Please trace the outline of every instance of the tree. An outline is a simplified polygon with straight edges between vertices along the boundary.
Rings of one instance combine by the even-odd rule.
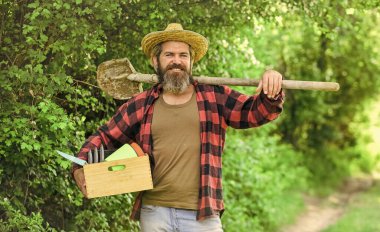
[[[343,174],[358,154],[353,151],[348,159],[341,151],[338,161],[331,153],[338,150],[353,149],[357,141],[349,129],[350,119],[365,106],[365,100],[377,95],[379,82],[375,77],[379,70],[378,30],[379,14],[377,1],[354,1],[339,3],[331,1],[254,1],[199,1],[155,2],[143,0],[96,1],[84,0],[53,1],[23,0],[18,2],[6,0],[1,2],[0,47],[0,106],[1,110],[0,149],[0,230],[8,231],[33,229],[38,230],[137,230],[138,225],[128,219],[133,196],[127,195],[84,201],[70,176],[70,163],[55,155],[55,149],[76,153],[86,137],[113,114],[122,101],[113,100],[97,87],[95,75],[96,68],[101,62],[115,58],[128,57],[139,72],[152,72],[146,58],[139,49],[142,37],[149,32],[164,29],[168,22],[181,22],[184,27],[204,34],[210,41],[209,53],[196,67],[195,73],[213,76],[258,76],[267,66],[278,67],[288,79],[306,78],[341,82],[342,94],[299,92],[287,92],[288,99],[283,119],[277,124],[261,131],[229,132],[232,143],[227,145],[224,165],[232,168],[226,170],[226,196],[232,203],[231,213],[225,216],[226,229],[241,224],[241,231],[255,229],[264,231],[275,227],[276,219],[273,215],[278,210],[273,203],[281,199],[282,194],[293,185],[302,186],[309,168],[316,178],[324,173],[315,163],[331,164],[331,172],[340,170]],[[238,205],[249,205],[251,198],[259,199],[252,209],[241,209]],[[240,218],[253,219],[252,223],[242,223],[233,215],[244,215]],[[238,160],[234,158],[238,149],[242,151]],[[235,193],[243,193],[238,199],[233,198]],[[236,88],[249,93],[252,89]],[[250,183],[252,179],[259,179],[253,184],[241,184]],[[263,151],[251,150],[259,146]],[[241,171],[236,169],[245,164]]]

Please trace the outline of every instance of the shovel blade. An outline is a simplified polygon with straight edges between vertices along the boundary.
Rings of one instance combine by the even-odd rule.
[[[122,76],[127,76],[136,72],[129,60],[126,58],[121,59],[115,59],[101,63],[98,67],[97,72],[97,80],[99,87],[103,90],[109,95],[116,99],[123,100],[127,99],[140,92],[142,89],[141,83],[135,81],[131,81],[126,78],[116,78]]]

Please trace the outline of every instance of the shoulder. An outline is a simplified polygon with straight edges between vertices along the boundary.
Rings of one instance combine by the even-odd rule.
[[[120,108],[121,109],[130,109],[127,111],[141,109],[149,106],[158,98],[159,94],[159,90],[157,86],[153,86],[153,87],[140,93],[136,94],[126,101]]]
[[[222,94],[230,92],[231,89],[227,86],[221,85],[217,85],[201,84],[197,83],[196,85],[196,89],[201,92],[205,92],[207,93],[212,92],[218,94]]]

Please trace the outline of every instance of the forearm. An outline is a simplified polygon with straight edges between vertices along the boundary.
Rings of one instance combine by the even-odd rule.
[[[267,95],[262,92],[260,94],[254,95],[249,97],[235,91],[231,91],[228,97],[228,102],[234,102],[234,104],[226,104],[226,118],[229,126],[238,129],[242,129],[254,127],[257,127],[274,120],[279,116],[282,111],[283,107],[284,99],[284,92],[282,91],[273,98],[268,98]]]
[[[268,96],[262,92],[258,95],[257,96],[257,100],[256,98],[257,103],[253,104],[250,111],[250,118],[249,120],[253,127],[254,126],[259,126],[271,121],[272,121],[279,117],[283,109],[283,105],[285,96],[285,94],[283,90],[281,90],[279,94],[278,94],[272,98],[268,98]]]
[[[126,143],[128,143],[132,140],[128,137],[128,133],[130,126],[131,122],[128,117],[125,113],[124,107],[121,107],[115,115],[104,125],[98,128],[98,130],[85,141],[77,155],[77,157],[84,160],[88,161],[88,151],[100,148],[101,143],[106,149],[115,149]],[[72,168],[72,172],[81,167],[80,165],[73,164]]]

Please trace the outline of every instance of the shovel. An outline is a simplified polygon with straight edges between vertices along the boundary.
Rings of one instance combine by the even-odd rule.
[[[113,98],[122,100],[127,99],[140,92],[142,92],[142,83],[149,83],[153,84],[158,83],[158,78],[156,74],[144,74],[136,72],[133,66],[127,58],[115,59],[101,63],[98,67],[97,74],[97,79],[99,87]],[[338,83],[334,82],[318,82],[310,81],[288,80],[282,80],[282,89],[289,89],[311,90],[334,91],[338,91],[340,87]],[[232,78],[212,77],[201,76],[192,78],[202,84],[221,85],[244,86],[258,86],[259,80],[247,78],[246,79],[240,78]]]

